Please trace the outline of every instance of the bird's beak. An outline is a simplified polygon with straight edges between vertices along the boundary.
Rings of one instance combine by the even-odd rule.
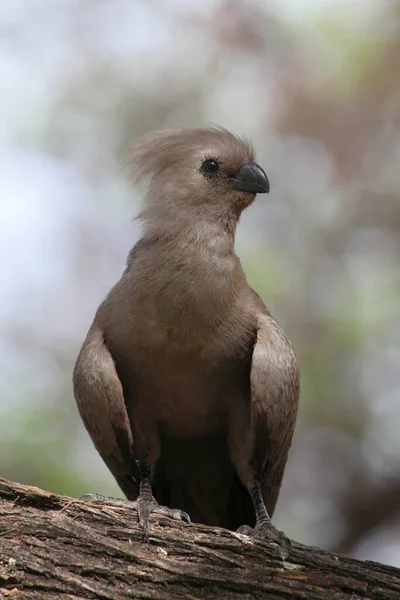
[[[243,165],[231,180],[233,189],[237,190],[255,193],[268,193],[270,189],[269,181],[265,172],[256,162],[248,162]]]

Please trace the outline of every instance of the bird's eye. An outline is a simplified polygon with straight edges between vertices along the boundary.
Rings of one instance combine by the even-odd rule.
[[[213,175],[217,173],[220,169],[220,165],[218,160],[209,158],[211,159],[208,159],[204,160],[201,166],[201,170],[204,174],[209,175]]]

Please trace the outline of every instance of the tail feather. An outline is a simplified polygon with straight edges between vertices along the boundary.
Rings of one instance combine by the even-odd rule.
[[[255,526],[255,514],[250,495],[237,477],[229,456],[226,435],[213,435],[196,439],[178,438],[163,438],[161,457],[155,469],[153,484],[153,493],[159,503],[183,510],[189,514],[193,522],[235,530],[245,524]]]

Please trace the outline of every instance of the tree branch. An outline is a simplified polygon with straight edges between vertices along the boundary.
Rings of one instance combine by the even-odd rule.
[[[252,541],[222,529],[197,525],[185,526],[166,517],[151,520],[149,544],[141,542],[135,511],[125,508],[87,503],[0,479],[0,598],[49,600],[75,600],[85,598],[119,600],[130,598],[166,600],[179,599],[198,600],[202,599],[247,600],[266,598],[270,600],[358,600],[398,600],[400,596],[400,570],[376,563],[359,561],[295,543],[289,559],[284,565],[271,544],[264,541]]]

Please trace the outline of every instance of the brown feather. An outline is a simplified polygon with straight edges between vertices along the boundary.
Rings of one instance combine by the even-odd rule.
[[[196,128],[186,128],[178,130],[159,130],[148,133],[132,147],[125,165],[130,167],[134,180],[138,182],[147,177],[155,178],[171,166],[184,163],[187,156],[194,153],[206,154],[212,154],[217,150],[222,149],[224,153],[232,159],[239,162],[245,157],[249,160],[254,160],[254,150],[250,140],[240,138],[222,127],[211,127],[206,129]]]
[[[281,484],[284,469],[293,434],[297,411],[297,407],[299,396],[299,368],[289,342],[283,332],[274,319],[263,312],[260,314],[256,342],[253,353],[250,377],[251,387],[251,426],[255,436],[255,446],[253,467],[261,476],[268,513],[272,515],[274,511]]]
[[[185,510],[200,522],[232,528],[255,521],[250,494],[255,481],[261,481],[269,511],[274,509],[292,436],[298,401],[298,368],[288,341],[259,298],[249,287],[234,248],[235,229],[242,210],[253,202],[256,194],[231,185],[243,165],[254,160],[254,151],[250,143],[223,129],[212,128],[154,132],[146,136],[133,148],[128,161],[136,179],[150,178],[149,187],[141,217],[145,233],[130,253],[125,271],[99,308],[75,367],[74,388],[79,410],[96,447],[127,496],[131,498],[137,494],[137,461],[147,464],[153,473],[153,493],[158,501]],[[203,163],[207,158],[217,161],[220,169],[215,177],[204,175]]]

